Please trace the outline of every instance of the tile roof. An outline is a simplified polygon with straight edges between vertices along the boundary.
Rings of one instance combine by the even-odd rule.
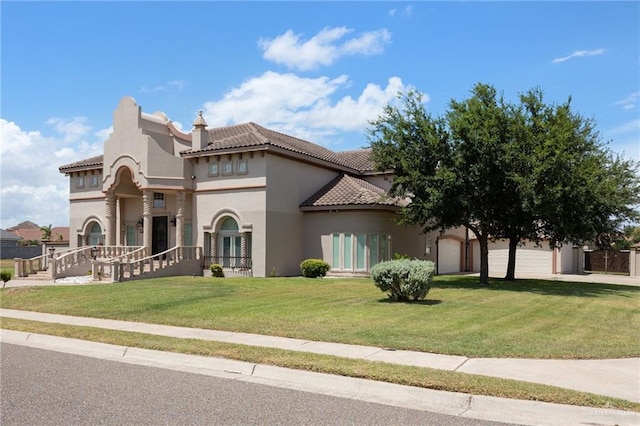
[[[23,238],[13,232],[7,231],[9,230],[0,229],[0,239],[8,241],[17,241],[22,239]]]
[[[89,167],[98,166],[102,167],[103,163],[103,155],[93,157],[89,158],[72,163],[65,165],[59,167],[59,172],[63,172],[67,170],[82,168]]]
[[[345,174],[341,174],[335,178],[312,196],[303,202],[299,207],[303,208],[341,206],[380,206],[401,207],[407,205],[407,201],[395,198],[388,197],[384,190],[364,180]]]
[[[252,122],[217,128],[208,130],[210,142],[206,148],[199,150],[186,150],[182,154],[188,156],[193,156],[203,153],[209,153],[221,150],[267,146],[279,148],[283,150],[320,160],[357,171],[372,170],[374,165],[368,160],[368,153],[362,151],[359,155],[357,151],[348,151],[344,153],[336,152],[317,144],[263,127]]]
[[[362,149],[337,152],[338,156],[341,157],[350,164],[357,170],[362,173],[363,172],[374,171],[376,170],[375,163],[370,159],[371,153],[371,148]]]
[[[41,241],[43,232],[39,227],[37,229],[31,228],[14,229],[16,230],[11,231],[20,238],[26,240],[30,240]],[[69,241],[69,227],[52,227],[51,232],[51,241]]]
[[[289,152],[325,162],[360,173],[375,171],[375,165],[370,159],[370,149],[365,149],[336,152],[317,144],[269,129],[252,122],[216,128],[208,130],[210,142],[207,147],[195,150],[191,149],[181,152],[181,155],[188,157],[195,157],[222,151],[240,149],[248,149],[260,147],[274,147]],[[92,167],[103,167],[103,156],[99,155],[59,167],[59,171],[63,172]]]

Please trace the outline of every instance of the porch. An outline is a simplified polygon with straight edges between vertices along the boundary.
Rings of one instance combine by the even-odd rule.
[[[59,253],[52,252],[48,255],[44,255],[29,259],[14,259],[14,275],[16,279],[37,279],[54,280],[69,277],[90,275],[93,281],[119,282],[139,279],[181,275],[202,275],[203,267],[203,261],[202,248],[196,246],[182,247],[175,247],[156,254],[147,255],[148,250],[142,246],[115,246],[93,245],[64,251]]]

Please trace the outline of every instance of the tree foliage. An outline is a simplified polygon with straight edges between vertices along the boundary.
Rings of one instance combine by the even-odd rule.
[[[508,103],[492,86],[478,83],[471,91],[471,97],[461,101],[451,100],[447,111],[442,117],[434,117],[427,113],[420,94],[413,91],[400,95],[400,106],[387,105],[380,117],[370,123],[368,134],[373,159],[379,169],[393,171],[394,177],[390,191],[391,195],[407,197],[412,201],[402,212],[403,223],[422,226],[425,232],[464,225],[475,234],[480,244],[480,284],[488,284],[488,242],[500,238],[509,239],[510,252],[507,279],[514,279],[516,247],[526,240],[536,243],[547,241],[554,247],[568,241],[579,243],[597,240],[601,245],[615,235],[624,223],[638,218],[637,206],[640,202],[638,164],[611,153],[601,141],[593,121],[585,118],[571,110],[571,99],[560,105],[547,105],[539,88],[520,95],[519,104]]]
[[[47,226],[42,226],[40,229],[42,233],[42,237],[40,238],[44,241],[47,241],[51,239],[52,233],[52,226],[51,224]]]

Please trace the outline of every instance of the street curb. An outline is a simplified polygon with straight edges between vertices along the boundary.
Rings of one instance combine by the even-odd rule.
[[[313,372],[303,371],[218,358],[173,353],[114,345],[10,330],[0,329],[0,342],[126,363],[251,382],[277,387],[340,397],[393,406],[470,418],[528,425],[555,425],[559,426],[589,424],[630,426],[640,424],[640,413],[509,399],[440,391]]]

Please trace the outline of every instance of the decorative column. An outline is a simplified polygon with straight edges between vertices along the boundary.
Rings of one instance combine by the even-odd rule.
[[[210,247],[211,263],[218,263],[217,258],[216,233],[214,232],[209,234],[210,236]]]
[[[153,192],[147,189],[142,191],[143,193],[143,244],[146,249],[147,255],[151,255],[151,250],[152,240],[151,229],[152,225],[151,220],[151,209],[153,197]]]
[[[116,197],[115,192],[112,188],[106,191],[106,195],[105,216],[106,220],[105,227],[105,246],[111,246],[116,244],[116,238],[115,240],[116,230]]]
[[[240,266],[244,268],[245,267],[247,266],[247,234],[248,233],[245,232],[241,233],[241,254],[240,252],[241,259]]]
[[[178,191],[176,197],[176,246],[184,246],[184,208],[185,200],[186,196],[185,191]]]

